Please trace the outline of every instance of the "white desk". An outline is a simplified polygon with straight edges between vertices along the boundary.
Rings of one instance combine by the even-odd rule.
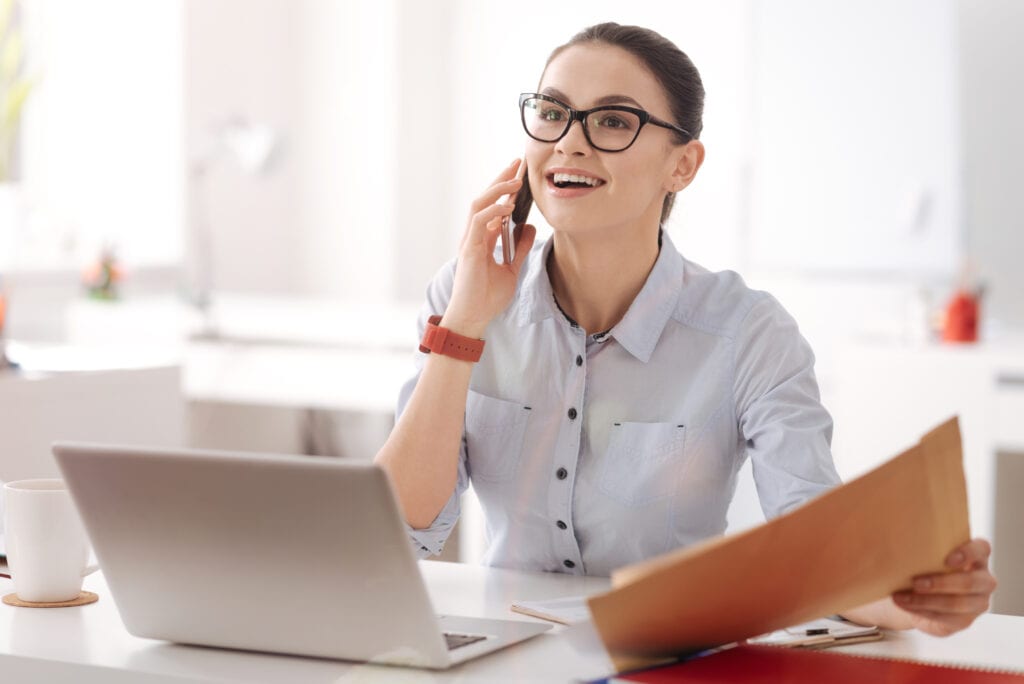
[[[100,602],[80,608],[56,609],[26,609],[0,605],[0,672],[6,682],[130,682],[233,681],[260,682],[392,682],[416,684],[451,681],[466,682],[564,682],[607,674],[609,666],[604,657],[579,653],[567,639],[562,626],[522,644],[442,672],[362,665],[343,662],[184,646],[132,637],[125,631],[101,576],[95,575],[86,579],[86,588],[101,594]],[[540,599],[596,593],[608,587],[607,579],[551,574],[531,574],[458,564],[423,561],[422,566],[436,610],[443,613],[530,619],[509,613],[508,604],[517,599]],[[1024,671],[1024,618],[986,614],[967,631],[942,640],[915,632],[891,633],[881,642],[845,647],[843,651],[948,662],[965,662]],[[10,593],[11,581],[0,578],[0,593]]]

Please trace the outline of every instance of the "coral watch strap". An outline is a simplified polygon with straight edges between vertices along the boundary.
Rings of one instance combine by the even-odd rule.
[[[442,317],[437,314],[429,318],[419,349],[423,353],[433,352],[460,360],[475,362],[479,361],[485,344],[484,340],[476,339],[460,335],[448,329],[438,325]]]

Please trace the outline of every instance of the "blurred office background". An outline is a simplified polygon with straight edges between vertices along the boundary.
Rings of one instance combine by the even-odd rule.
[[[585,25],[608,20],[651,26],[677,43],[697,63],[707,90],[704,135],[708,158],[695,183],[680,196],[668,229],[686,256],[712,269],[734,269],[783,301],[816,349],[823,397],[836,419],[834,446],[838,469],[849,478],[890,457],[951,414],[962,416],[973,529],[997,540],[996,565],[1024,573],[1019,493],[1024,484],[1024,195],[1016,187],[1024,177],[1023,3],[1016,0],[706,0],[564,3],[523,0],[513,5],[469,0],[149,0],[20,0],[10,29],[24,38],[21,77],[31,81],[8,178],[0,184],[0,276],[7,301],[6,348],[23,371],[0,376],[0,443],[20,445],[0,455],[0,479],[36,471],[50,437],[85,437],[370,458],[390,430],[395,389],[411,368],[415,312],[429,277],[454,253],[472,197],[524,147],[516,96],[535,87],[549,52]],[[945,306],[960,287],[984,290],[978,343],[944,344],[938,332]],[[735,530],[758,521],[757,494],[744,478],[731,519]],[[112,291],[89,297],[83,287],[105,255],[121,274]],[[479,522],[470,517],[459,554],[479,555]],[[1001,590],[1002,609],[1024,612],[1024,587]]]

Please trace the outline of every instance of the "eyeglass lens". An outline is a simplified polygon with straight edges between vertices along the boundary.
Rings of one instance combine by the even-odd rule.
[[[637,136],[642,123],[640,117],[630,111],[611,108],[592,112],[586,117],[585,128],[586,135],[593,146],[608,151],[617,151],[629,147]],[[556,103],[538,98],[526,98],[522,107],[524,125],[531,136],[541,141],[553,142],[561,138],[567,131],[572,120],[568,109]]]

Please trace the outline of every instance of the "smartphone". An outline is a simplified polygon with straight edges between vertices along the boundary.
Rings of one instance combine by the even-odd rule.
[[[500,200],[504,203],[514,203],[513,211],[510,217],[504,217],[502,221],[501,232],[503,263],[511,264],[515,257],[515,235],[514,230],[516,226],[525,224],[533,202],[529,184],[529,178],[524,158],[517,171],[516,178],[523,180],[521,188],[515,195],[509,195]]]

